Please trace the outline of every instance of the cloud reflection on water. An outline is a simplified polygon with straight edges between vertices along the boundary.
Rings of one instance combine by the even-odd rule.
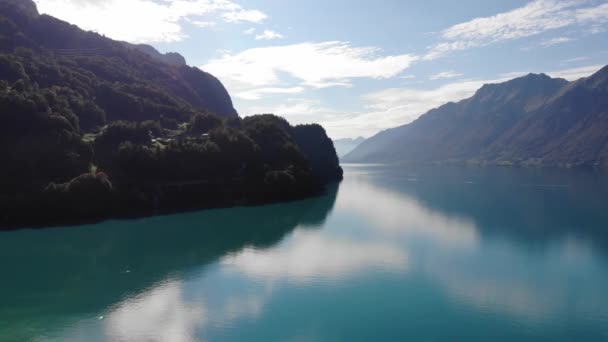
[[[223,265],[232,267],[249,276],[267,281],[272,280],[283,280],[299,282],[308,282],[330,280],[339,280],[357,273],[365,269],[382,268],[399,271],[404,271],[407,266],[408,255],[404,249],[390,241],[360,241],[328,236],[321,231],[296,230],[288,242],[277,248],[266,250],[246,249],[242,251],[225,257],[222,261]]]
[[[208,314],[205,306],[200,303],[186,303],[183,297],[183,289],[180,281],[168,281],[154,288],[135,297],[127,299],[118,305],[107,317],[105,323],[106,332],[109,338],[114,341],[195,341],[196,331],[204,326],[208,320]]]
[[[482,311],[508,315],[527,324],[552,321],[568,315],[588,316],[608,323],[608,299],[605,294],[608,283],[603,263],[589,240],[576,238],[576,231],[554,239],[547,238],[543,245],[531,250],[519,240],[518,230],[506,231],[499,237],[482,237],[484,227],[477,226],[477,218],[464,213],[459,216],[453,211],[448,215],[411,196],[417,191],[401,191],[377,185],[376,178],[381,173],[376,169],[356,168],[339,193],[336,210],[345,211],[368,220],[369,225],[364,225],[378,233],[402,238],[402,248],[410,247],[410,264],[417,266],[412,271],[418,272],[428,278],[452,300],[470,311]],[[412,250],[412,238],[423,237],[427,243],[422,250]],[[483,194],[482,198],[491,198],[493,189],[478,187],[470,189]],[[534,212],[537,217],[551,216],[551,211]],[[439,180],[427,177],[426,181],[431,182]],[[520,214],[526,210],[512,210]],[[496,203],[493,209],[500,207],[500,203]],[[404,171],[403,179],[408,177]]]
[[[432,291],[432,299],[452,310],[473,315],[486,313],[485,318],[508,317],[511,323],[526,326],[543,323],[559,323],[572,317],[587,317],[597,321],[585,324],[608,322],[606,289],[608,285],[608,277],[591,245],[573,237],[557,239],[538,249],[530,250],[508,235],[489,237],[483,235],[483,227],[477,227],[475,218],[434,209],[407,192],[380,186],[361,171],[348,177],[341,187],[334,211],[320,228],[311,228],[303,223],[281,242],[266,248],[245,247],[223,256],[215,264],[214,270],[202,272],[181,281],[168,281],[116,306],[106,318],[106,333],[115,340],[190,341],[205,337],[210,330],[239,329],[243,319],[262,320],[282,299],[282,288],[305,288],[315,295],[328,286],[361,285],[353,278],[376,277],[380,271],[388,275],[392,291],[400,291],[409,279],[422,280]],[[204,284],[219,278],[238,282],[242,287],[223,291],[205,290]]]
[[[476,245],[478,239],[477,230],[474,223],[469,219],[452,215],[448,216],[438,211],[427,208],[415,199],[397,191],[392,191],[375,185],[368,179],[361,175],[353,179],[347,179],[340,190],[335,210],[345,211],[354,216],[365,218],[368,222],[367,226],[374,234],[405,237],[423,237],[446,246],[456,246],[471,247]]]

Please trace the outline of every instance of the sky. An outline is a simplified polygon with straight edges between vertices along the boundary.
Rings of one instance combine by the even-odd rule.
[[[35,0],[40,11],[118,40],[152,45],[162,52],[179,52],[192,64],[218,77],[231,94],[235,107],[241,116],[272,112],[294,123],[321,123],[332,138],[369,137],[383,130],[411,122],[429,110],[451,101],[456,101],[472,96],[483,84],[500,82],[532,72],[573,80],[590,75],[608,63],[608,0],[375,0],[51,0]]]

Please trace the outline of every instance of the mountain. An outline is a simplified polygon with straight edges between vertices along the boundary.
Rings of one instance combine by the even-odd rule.
[[[366,140],[362,137],[359,137],[354,139],[352,138],[347,138],[334,140],[334,145],[339,157],[341,158],[349,153],[362,143],[362,142]]]
[[[109,39],[96,33],[84,31],[75,26],[47,15],[38,15],[35,3],[30,0],[0,0],[1,19],[0,24],[0,51],[4,60],[0,75],[0,79],[11,81],[24,78],[27,86],[35,84],[45,89],[51,86],[70,88],[80,95],[93,99],[94,104],[106,112],[109,120],[124,119],[139,121],[157,118],[161,115],[184,122],[189,120],[193,114],[207,110],[225,117],[238,116],[230,97],[221,82],[211,75],[197,68],[186,66],[184,58],[176,54],[162,55],[151,47],[127,44]],[[105,122],[94,122],[81,118],[81,122],[87,129],[102,126]],[[27,79],[19,76],[23,73],[27,74]]]
[[[341,180],[342,173],[333,144],[320,125],[291,126],[285,119],[272,115],[258,115],[241,119],[234,108],[229,94],[219,80],[204,71],[188,66],[179,54],[161,54],[152,47],[115,41],[46,15],[39,15],[34,2],[27,0],[0,0],[0,166],[0,226],[43,225],[78,222],[121,216],[147,215],[192,209],[258,204],[303,198],[320,194],[328,183]]]
[[[555,79],[543,74],[532,74],[503,83],[485,85],[470,98],[456,103],[449,103],[428,112],[412,123],[399,127],[383,131],[368,139],[342,159],[347,162],[400,163],[463,163],[509,165],[563,166],[608,166],[608,66],[593,75],[571,83],[562,79]]]
[[[6,11],[8,9],[16,9],[21,14],[31,18],[39,15],[36,4],[32,1],[28,0],[2,0],[0,3],[0,10]]]
[[[125,46],[135,49],[145,53],[154,59],[161,62],[175,66],[186,66],[187,64],[185,58],[181,55],[179,53],[171,52],[163,54],[158,51],[153,47],[149,45],[143,44],[132,44],[124,42]]]

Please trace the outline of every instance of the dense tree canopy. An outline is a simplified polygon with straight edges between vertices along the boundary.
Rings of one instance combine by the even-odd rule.
[[[219,206],[297,198],[318,193],[326,182],[342,178],[333,146],[323,130],[292,126],[282,118],[267,114],[242,119],[238,117],[224,88],[213,76],[181,64],[167,64],[125,44],[88,32],[51,17],[27,14],[3,5],[0,9],[0,175],[0,224],[25,223],[25,219],[37,219],[44,223],[52,219],[103,217],[119,214],[145,213],[193,207]]]

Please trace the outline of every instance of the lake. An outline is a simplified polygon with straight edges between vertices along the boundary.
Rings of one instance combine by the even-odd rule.
[[[253,208],[235,208],[133,220],[114,220],[93,225],[0,233],[0,341],[490,341],[608,341],[608,176],[589,171],[443,168],[414,168],[374,165],[368,166],[346,165],[345,180],[322,197],[297,202]]]

